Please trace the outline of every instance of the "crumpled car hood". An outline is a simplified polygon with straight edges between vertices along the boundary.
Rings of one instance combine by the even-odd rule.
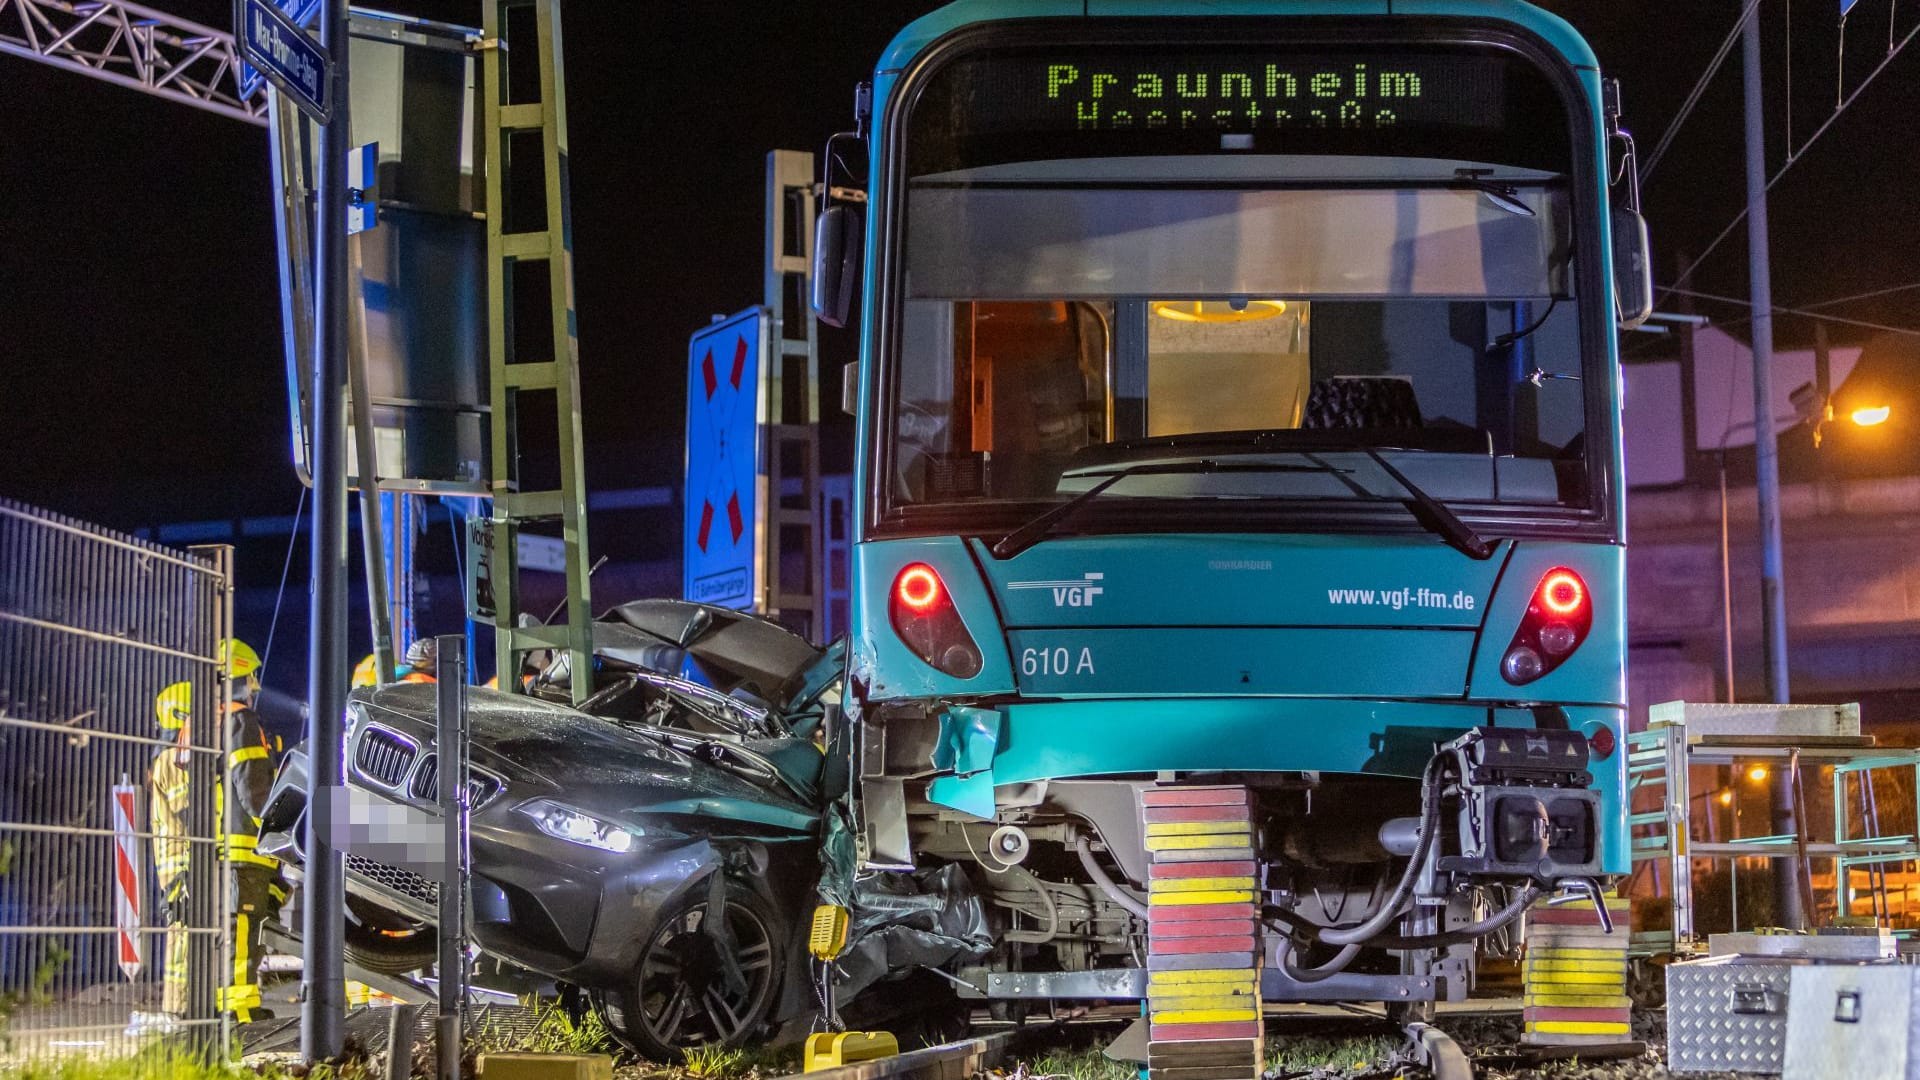
[[[635,815],[697,815],[772,826],[795,832],[815,831],[819,814],[778,787],[765,787],[641,734],[563,706],[481,688],[468,688],[468,716],[475,764],[504,774],[510,781],[534,781],[549,787],[560,799],[585,811]],[[405,683],[355,691],[351,699],[366,706],[369,721],[391,725],[429,746],[434,738],[436,686]]]

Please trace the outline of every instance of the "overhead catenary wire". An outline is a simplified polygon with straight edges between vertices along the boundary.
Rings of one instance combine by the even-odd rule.
[[[1831,307],[1920,288],[1920,282],[1911,282],[1906,284],[1881,288],[1837,298],[1801,305],[1803,312],[1822,308]]]
[[[1905,327],[1821,313],[1808,308],[1793,308],[1774,305],[1770,309],[1772,313],[1798,316],[1820,321],[1912,336],[1920,336],[1920,328]],[[1751,302],[1740,298],[1673,287],[1668,287],[1668,292],[1697,299],[1731,304],[1751,309]],[[1831,300],[1828,304],[1840,302]],[[1722,323],[1723,326],[1736,324]]]
[[[1765,185],[1765,191],[1770,191],[1853,104],[1859,97],[1920,33],[1920,24],[1916,24],[1888,53],[1859,86],[1839,102],[1834,111],[1796,151],[1790,147],[1787,160]],[[1675,279],[1676,286],[1685,282],[1747,217],[1748,209],[1744,206],[1715,238]],[[1670,285],[1656,296],[1656,302],[1679,291]]]
[[[1758,5],[1759,0],[1748,0],[1731,30],[1723,41],[1641,168],[1639,180],[1642,186],[1646,185],[1653,172],[1704,93],[1705,89],[1723,65],[1746,23]]]

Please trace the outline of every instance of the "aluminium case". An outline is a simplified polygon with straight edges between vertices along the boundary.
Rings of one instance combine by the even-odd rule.
[[[1885,963],[1868,965],[1812,965],[1795,968],[1791,975],[1791,1005],[1788,1017],[1784,1077],[1792,1080],[1920,1080],[1920,1015],[1920,995],[1915,985],[1920,969]]]
[[[1775,1074],[1782,1072],[1787,1036],[1787,1004],[1791,972],[1805,960],[1729,955],[1672,964],[1666,970],[1668,1068],[1675,1073],[1732,1071]]]

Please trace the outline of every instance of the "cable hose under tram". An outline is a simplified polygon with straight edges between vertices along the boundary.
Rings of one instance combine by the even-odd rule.
[[[1375,913],[1358,925],[1348,928],[1330,928],[1319,932],[1319,939],[1326,944],[1341,946],[1360,944],[1382,935],[1407,905],[1425,863],[1438,836],[1441,795],[1439,776],[1444,764],[1444,756],[1437,755],[1429,761],[1422,775],[1422,809],[1419,835],[1405,871],[1393,890]]]

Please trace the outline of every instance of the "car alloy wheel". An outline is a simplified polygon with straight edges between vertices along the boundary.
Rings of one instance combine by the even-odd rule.
[[[743,887],[718,878],[694,888],[688,902],[664,919],[650,936],[630,987],[606,992],[601,999],[608,1026],[642,1053],[655,1058],[669,1058],[688,1047],[705,1044],[738,1045],[751,1040],[761,1028],[775,996],[780,966],[771,920],[760,901]],[[717,910],[723,914],[719,921],[709,915]]]

